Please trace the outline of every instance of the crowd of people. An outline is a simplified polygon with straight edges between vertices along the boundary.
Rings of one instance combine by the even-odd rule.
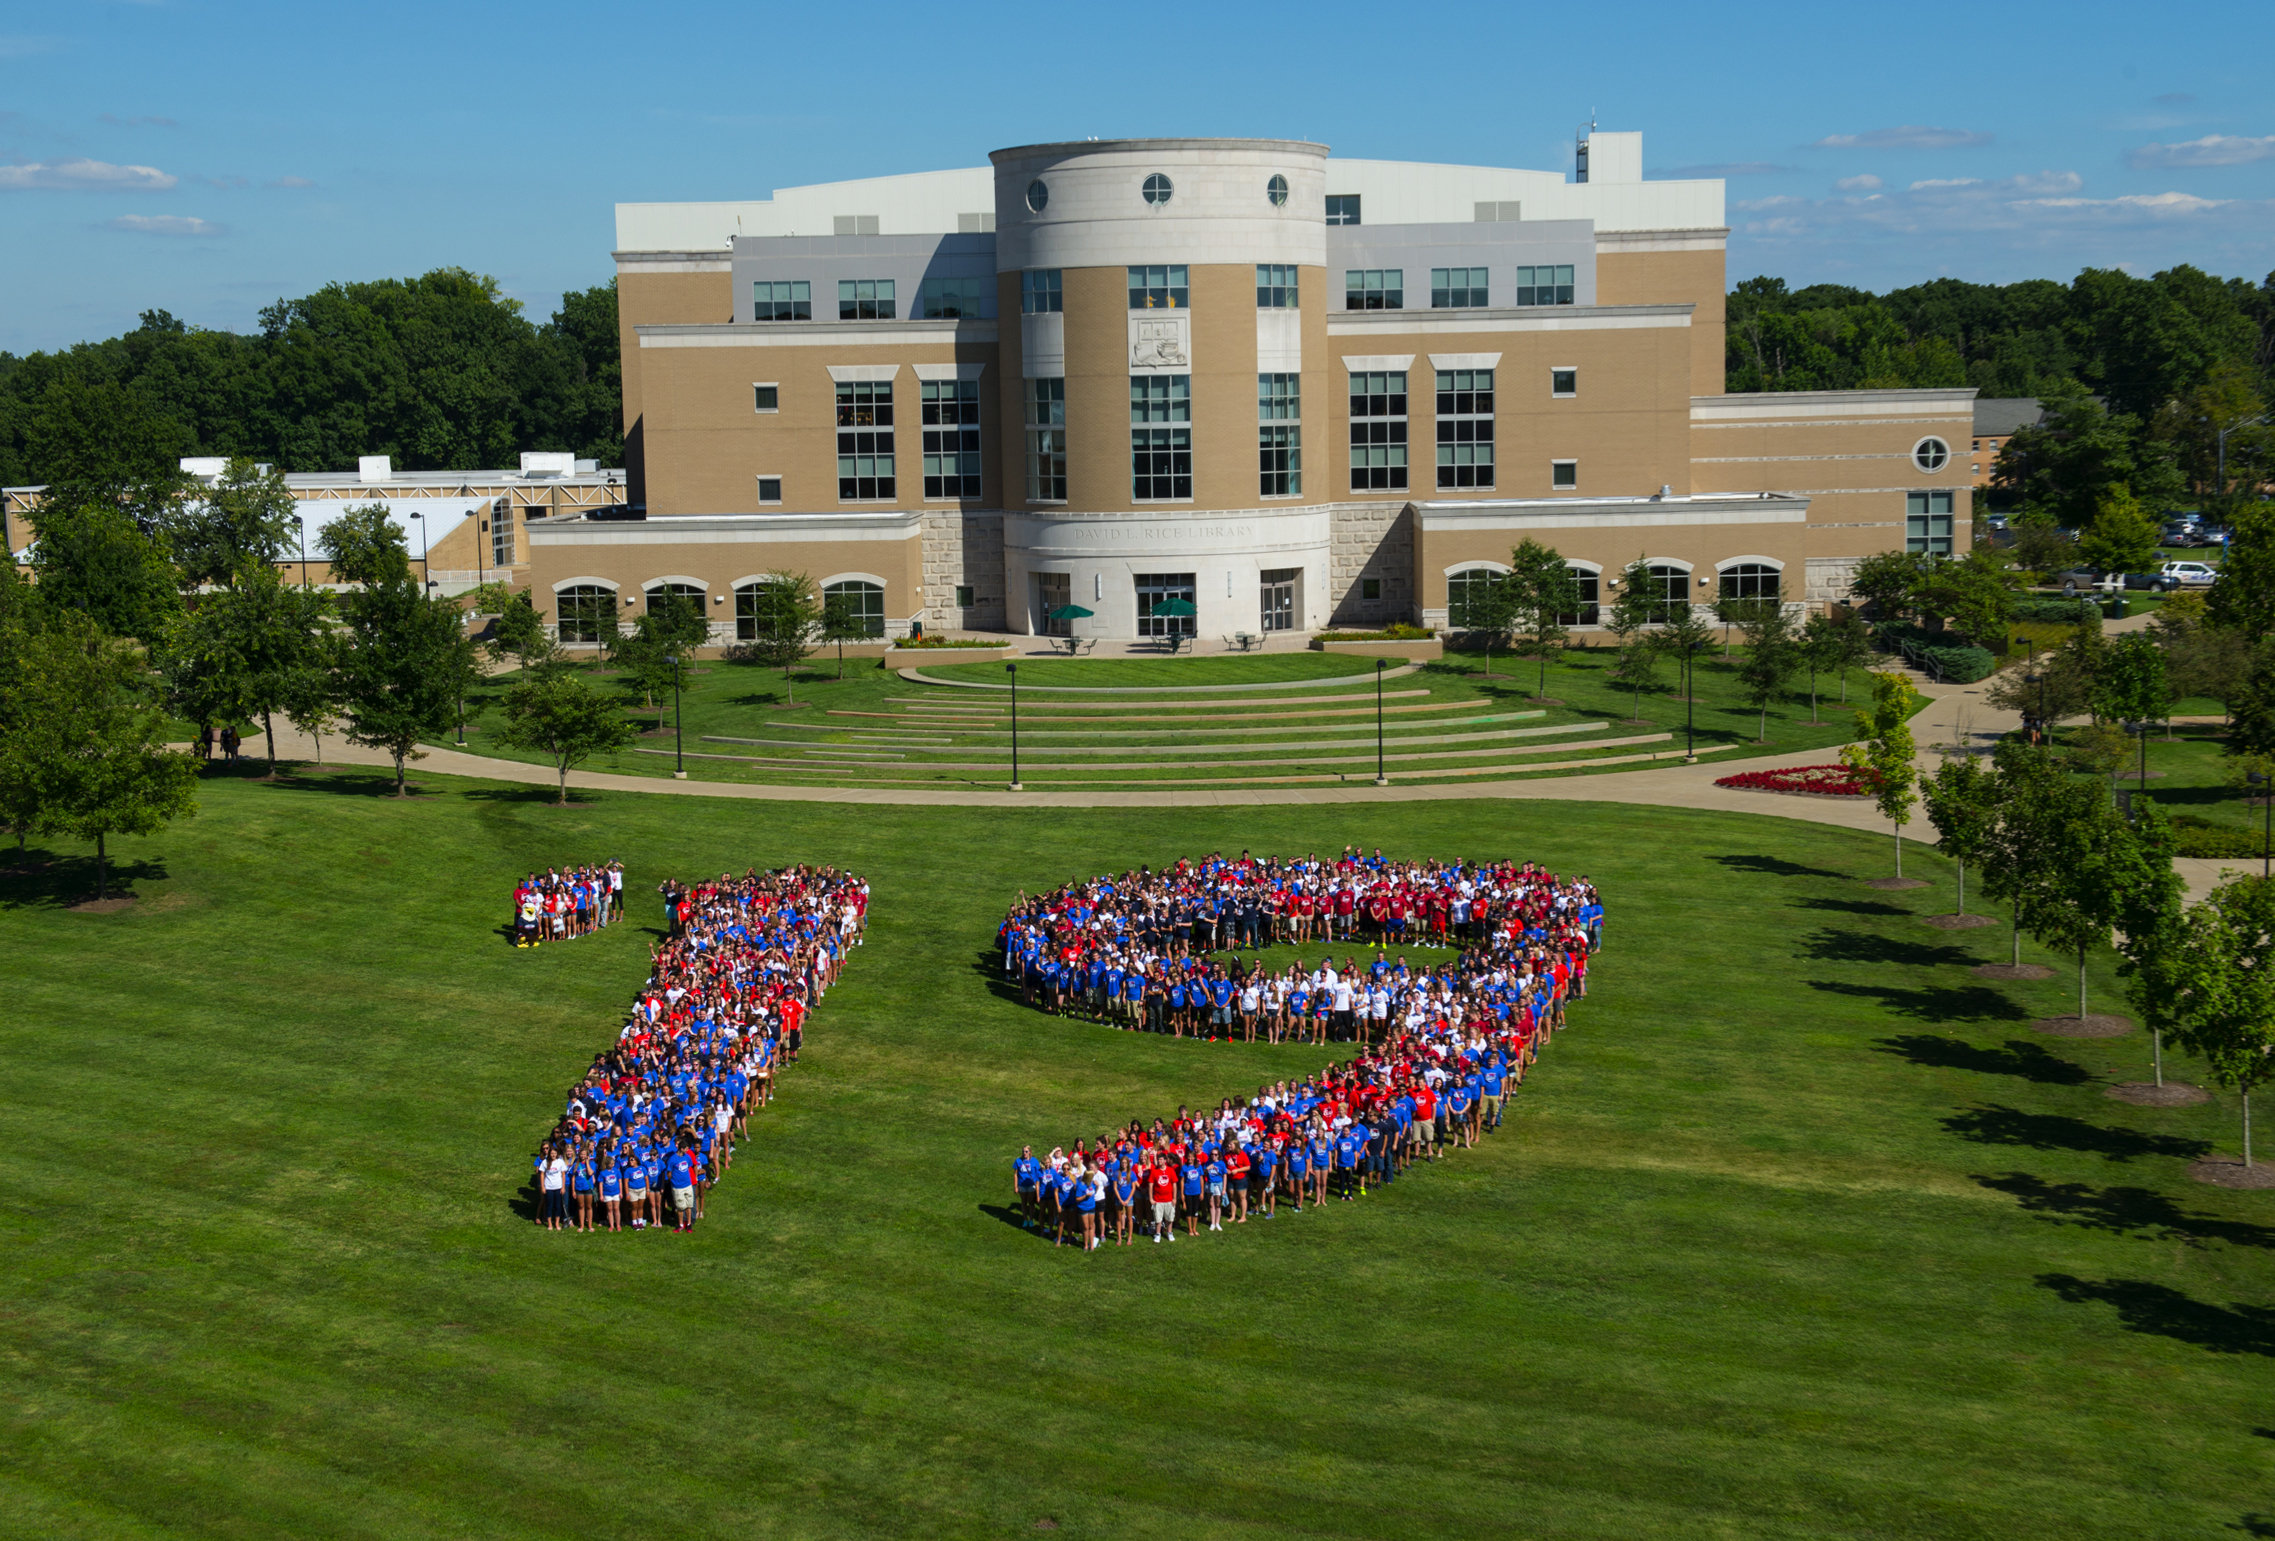
[[[1585,989],[1589,959],[1602,943],[1601,898],[1584,877],[1566,881],[1532,863],[1402,862],[1349,849],[1329,861],[1221,857],[1075,882],[1040,897],[1021,896],[998,933],[1006,971],[1032,1005],[1129,1029],[1219,1040],[1353,1044],[1352,1056],[1304,1079],[1276,1081],[1212,1110],[1141,1120],[1040,1156],[1023,1147],[1012,1174],[1024,1224],[1065,1245],[1098,1246],[1190,1236],[1335,1200],[1349,1202],[1500,1127],[1506,1102]],[[1329,950],[1318,963],[1242,960],[1238,950],[1321,943]],[[1435,961],[1409,962],[1406,947],[1444,949]]]
[[[690,1229],[703,1215],[707,1194],[729,1168],[752,1115],[771,1102],[781,1069],[798,1061],[807,1021],[863,932],[869,889],[859,878],[832,868],[799,866],[687,885],[663,884],[668,933],[653,950],[651,971],[613,1045],[595,1058],[566,1098],[564,1113],[534,1158],[539,1223],[552,1230]]]
[[[538,947],[548,940],[559,941],[584,936],[622,918],[624,871],[621,861],[611,861],[529,874],[517,885],[512,898],[513,941],[516,947]]]

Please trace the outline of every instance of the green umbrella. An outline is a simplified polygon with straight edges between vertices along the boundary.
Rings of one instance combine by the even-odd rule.
[[[1048,613],[1048,618],[1052,620],[1069,620],[1092,617],[1094,612],[1078,605],[1066,604],[1051,609]]]
[[[1158,603],[1151,609],[1150,614],[1155,617],[1196,617],[1197,609],[1193,602],[1180,598],[1171,598]]]

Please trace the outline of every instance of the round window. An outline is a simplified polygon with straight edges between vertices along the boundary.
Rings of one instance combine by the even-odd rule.
[[[1156,207],[1164,205],[1170,200],[1173,192],[1173,185],[1170,179],[1164,175],[1157,173],[1148,176],[1143,183],[1143,196],[1148,204]]]
[[[1942,469],[1949,461],[1950,453],[1948,445],[1940,438],[1928,437],[1918,442],[1912,452],[1912,457],[1917,468],[1924,473],[1933,473]]]
[[[1040,179],[1031,181],[1026,191],[1026,202],[1031,211],[1042,212],[1048,204],[1049,192],[1046,184]]]
[[[1289,184],[1284,176],[1275,174],[1267,182],[1267,194],[1269,202],[1276,207],[1285,207],[1289,197]]]

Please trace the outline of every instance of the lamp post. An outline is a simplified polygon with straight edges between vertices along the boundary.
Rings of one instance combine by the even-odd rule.
[[[673,670],[674,714],[675,722],[675,779],[685,779],[681,708],[681,687],[680,660],[675,654],[666,658]]]
[[[2265,812],[2263,819],[2263,881],[2269,877],[2271,838],[2275,838],[2275,785],[2271,785],[2268,774],[2254,771],[2247,773],[2247,784],[2258,788]]]
[[[1006,662],[1006,669],[1010,679],[1011,703],[1011,776],[1008,789],[1016,792],[1023,789],[1019,772],[1018,755],[1018,731],[1016,662]]]
[[[1385,767],[1383,684],[1388,662],[1387,658],[1376,658],[1377,705],[1378,770],[1375,785],[1382,787],[1388,785]]]
[[[302,586],[305,591],[309,586],[308,563],[306,548],[306,515],[296,515],[296,522],[300,555],[300,564],[302,568]]]
[[[1686,704],[1686,745],[1685,764],[1695,764],[1695,701],[1694,668],[1696,654],[1703,644],[1694,640],[1686,644],[1683,657],[1684,689]]]
[[[2261,414],[2216,430],[2217,458],[2216,487],[2218,496],[2223,500],[2223,518],[2226,492],[2225,473],[2225,446],[2228,436],[2239,429],[2266,422],[2265,414]],[[2211,419],[2207,417],[2203,421],[2210,423]]]

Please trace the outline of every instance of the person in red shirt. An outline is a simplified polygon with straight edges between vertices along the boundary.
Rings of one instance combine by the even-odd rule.
[[[1174,1229],[1179,1181],[1177,1169],[1159,1156],[1147,1175],[1147,1189],[1152,1208],[1152,1225],[1155,1243],[1159,1244],[1165,1237],[1172,1242],[1176,1239]]]

